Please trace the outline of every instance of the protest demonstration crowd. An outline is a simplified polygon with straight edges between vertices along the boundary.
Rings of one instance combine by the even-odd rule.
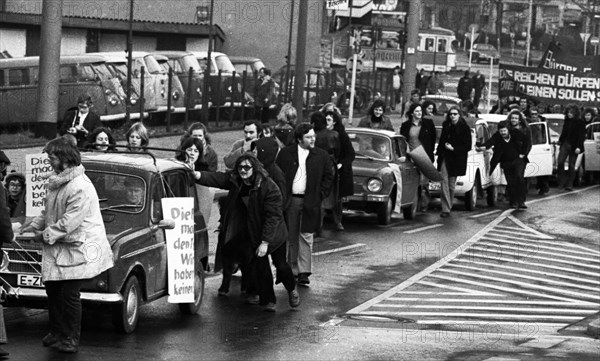
[[[253,119],[243,123],[243,138],[233,143],[229,153],[218,155],[212,146],[212,139],[203,123],[193,123],[180,139],[175,158],[186,165],[198,186],[199,204],[207,223],[215,194],[214,187],[228,190],[227,195],[219,198],[220,222],[214,272],[222,271],[222,283],[218,290],[218,296],[228,296],[232,274],[239,269],[242,275],[241,287],[246,303],[260,305],[267,311],[274,312],[276,301],[270,259],[276,272],[276,284],[282,282],[288,293],[290,306],[295,309],[301,302],[296,286],[309,286],[312,272],[312,252],[314,241],[322,232],[325,213],[331,212],[335,230],[344,231],[342,220],[343,198],[354,193],[352,164],[356,154],[342,120],[342,114],[332,102],[310,115],[310,122],[297,123],[297,110],[289,103],[282,107],[274,126]],[[33,219],[25,218],[26,176],[19,172],[6,173],[10,161],[2,152],[0,160],[3,182],[0,186],[0,213],[2,242],[10,243],[16,233],[33,232],[35,240],[43,244],[43,279],[48,297],[50,331],[42,341],[44,346],[52,346],[63,352],[78,352],[81,324],[81,302],[79,293],[83,280],[92,278],[114,265],[107,240],[97,194],[81,163],[81,153],[86,151],[117,152],[115,137],[91,109],[93,105],[89,96],[81,95],[76,108],[67,112],[59,129],[60,136],[44,146],[54,173],[49,177],[44,213]],[[434,102],[421,101],[422,89],[414,89],[410,100],[403,104],[405,120],[398,130],[394,128],[382,100],[375,99],[358,127],[396,131],[406,138],[410,151],[422,146],[432,166],[441,174],[441,218],[451,214],[457,177],[466,175],[467,153],[472,147],[471,131],[465,119],[476,114],[482,89],[479,72],[471,78],[468,70],[458,84],[458,95],[463,101],[463,107],[453,106],[445,114],[439,137],[431,117],[436,114]],[[527,188],[524,174],[532,141],[528,123],[544,121],[541,108],[523,97],[493,110],[507,116],[498,125],[496,133],[484,144],[477,144],[478,151],[494,148],[491,171],[499,165],[505,173],[507,185],[504,194],[511,208],[526,209]],[[563,112],[565,121],[559,141],[558,165],[568,160],[568,170],[558,166],[558,186],[568,191],[573,189],[575,159],[583,150],[586,124],[598,120],[598,109],[569,105],[564,108],[552,106],[551,112]],[[142,122],[133,124],[125,134],[125,154],[142,155],[151,152],[149,134]],[[135,184],[126,184],[128,201],[134,203],[143,198]],[[105,251],[98,253],[104,258],[91,260],[85,256],[90,243]],[[549,191],[547,179],[538,179],[539,193],[544,194]],[[6,342],[3,317],[0,317],[0,342]],[[217,172],[219,156],[223,156],[226,172]],[[444,87],[433,73],[434,88]],[[373,151],[385,153],[390,151],[383,146]],[[428,200],[427,189],[422,189],[422,198]],[[9,354],[0,348],[0,356]],[[206,271],[211,268],[205,260]]]

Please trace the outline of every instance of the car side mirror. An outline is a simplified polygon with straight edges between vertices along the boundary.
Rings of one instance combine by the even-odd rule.
[[[151,226],[151,230],[154,232],[158,231],[160,229],[174,229],[175,227],[175,221],[172,219],[164,219],[157,222],[159,223]]]

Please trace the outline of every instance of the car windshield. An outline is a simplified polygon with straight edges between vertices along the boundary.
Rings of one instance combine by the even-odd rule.
[[[164,71],[156,60],[152,55],[148,55],[144,57],[145,66],[147,71],[152,74],[164,73]]]
[[[372,159],[391,160],[391,139],[383,135],[373,134],[369,134],[354,132],[347,132],[357,156]]]
[[[215,57],[215,61],[216,63],[217,69],[225,73],[231,73],[236,70],[235,69],[228,56],[224,55],[220,55]]]
[[[476,47],[476,49],[481,50],[487,50],[492,51],[496,49],[491,45],[489,44],[477,44]]]
[[[198,61],[193,55],[189,54],[184,56],[181,59],[181,64],[183,68],[187,71],[191,68],[192,68],[194,72],[198,72],[202,70]]]
[[[146,184],[142,178],[132,176],[123,174],[107,173],[92,171],[87,171],[86,174],[89,177],[97,192],[100,203],[100,207],[102,211],[110,211],[126,213],[138,213],[144,210],[146,194]]]

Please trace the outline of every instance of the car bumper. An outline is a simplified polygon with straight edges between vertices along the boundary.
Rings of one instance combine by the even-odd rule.
[[[83,302],[113,304],[122,303],[123,299],[122,295],[118,293],[104,293],[86,292],[82,292],[80,297]],[[20,299],[18,298],[33,300],[43,300],[47,299],[47,294],[45,288],[17,288],[9,291],[8,296],[10,298]]]
[[[116,114],[111,114],[101,115],[100,117],[101,121],[112,121],[125,119],[126,115],[125,113],[118,113]]]
[[[346,201],[349,202],[369,202],[384,203],[388,201],[389,199],[389,195],[377,194],[353,194],[355,195],[345,197]]]

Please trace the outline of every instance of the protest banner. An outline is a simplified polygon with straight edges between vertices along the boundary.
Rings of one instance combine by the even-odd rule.
[[[564,46],[555,42],[550,42],[538,65],[539,68],[570,71],[575,72],[591,72],[596,74],[600,74],[600,55],[573,56],[573,52],[563,48]]]
[[[48,184],[48,177],[54,172],[46,153],[42,153],[38,154],[26,154],[26,168],[25,172],[26,184],[26,217],[35,217],[41,215],[45,208],[47,184]]]
[[[194,302],[195,257],[194,250],[194,199],[190,197],[184,198],[165,198],[161,200],[163,213],[165,219],[169,218],[174,220],[175,224],[174,228],[165,230],[167,250],[168,294],[168,303],[189,303]]]
[[[537,102],[542,102],[550,104],[568,104],[573,103],[583,106],[591,106],[600,102],[600,74],[572,72],[562,70],[555,70],[503,64],[501,62],[500,66],[499,89],[499,97],[502,98],[512,96],[516,96],[520,97],[525,96]]]

